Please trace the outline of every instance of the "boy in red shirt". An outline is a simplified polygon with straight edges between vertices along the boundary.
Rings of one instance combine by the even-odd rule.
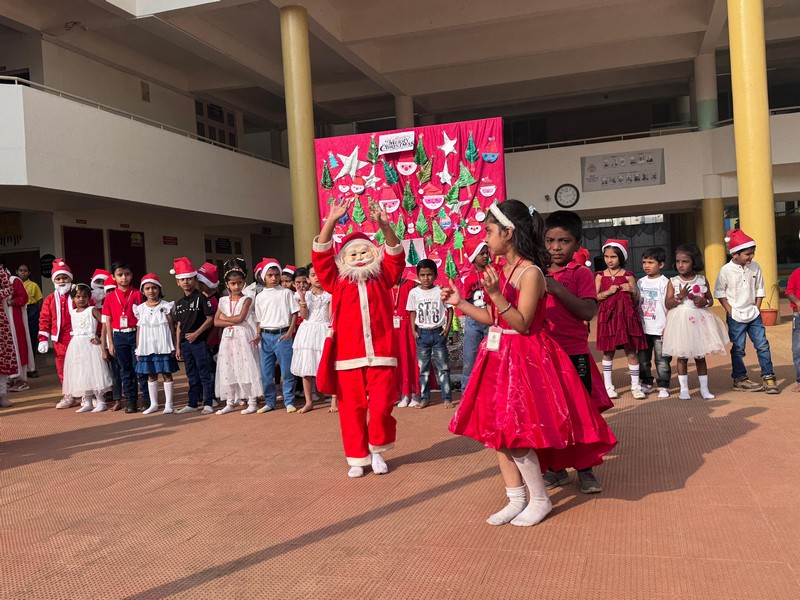
[[[605,390],[600,373],[589,349],[587,322],[594,318],[597,310],[596,291],[593,272],[582,262],[588,258],[588,253],[580,252],[581,262],[574,261],[574,257],[579,250],[582,237],[582,221],[578,215],[570,211],[557,211],[548,216],[545,222],[545,243],[552,260],[546,279],[547,292],[546,321],[549,334],[569,355],[583,383],[600,412],[613,406]],[[591,469],[577,471],[582,493],[597,493],[603,490]],[[570,482],[566,469],[558,472],[547,471],[543,476],[548,489]]]
[[[793,315],[792,318],[792,352],[796,375],[796,383],[791,390],[793,392],[800,392],[800,312],[798,312],[798,305],[800,305],[800,267],[792,272],[789,278],[785,292],[787,297],[790,301]]]

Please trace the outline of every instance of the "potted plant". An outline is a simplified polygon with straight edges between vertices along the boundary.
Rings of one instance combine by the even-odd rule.
[[[767,290],[767,294],[762,303],[762,306],[760,310],[763,322],[765,326],[773,326],[779,323],[779,310],[780,288],[776,282]]]

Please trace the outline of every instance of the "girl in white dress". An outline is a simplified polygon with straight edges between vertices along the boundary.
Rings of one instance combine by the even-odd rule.
[[[726,327],[718,317],[708,309],[714,301],[705,278],[696,272],[704,269],[703,259],[699,249],[695,244],[681,245],[676,249],[675,265],[679,275],[670,279],[667,287],[665,303],[668,310],[662,345],[662,355],[678,357],[678,377],[680,385],[679,399],[691,399],[688,384],[688,360],[694,357],[700,385],[701,394],[704,399],[714,399],[708,388],[708,377],[705,356],[709,354],[725,354],[728,339]]]
[[[300,315],[303,320],[299,327],[293,343],[293,352],[291,370],[294,375],[303,378],[303,387],[305,399],[305,404],[297,413],[305,413],[313,409],[312,392],[331,318],[331,294],[323,290],[312,265],[308,265],[308,282],[312,288],[299,300],[300,310]],[[337,412],[335,395],[331,404],[330,412]]]
[[[215,326],[222,328],[220,345],[217,360],[215,389],[217,397],[226,402],[225,407],[217,411],[217,414],[226,414],[234,410],[238,402],[246,400],[248,405],[240,414],[254,414],[257,410],[257,400],[262,391],[261,375],[258,344],[260,339],[253,309],[253,299],[243,294],[246,282],[246,265],[243,259],[237,258],[224,262],[224,280],[230,295],[220,298],[214,321]]]
[[[158,410],[158,375],[162,377],[165,399],[165,406],[163,414],[173,413],[173,390],[174,386],[172,374],[180,370],[175,356],[173,317],[174,302],[164,301],[161,283],[155,274],[149,273],[142,278],[140,290],[146,301],[134,306],[133,311],[138,321],[136,353],[136,373],[147,375],[150,405],[142,414],[150,414]]]
[[[98,335],[98,331],[101,315],[98,309],[89,307],[91,288],[85,284],[77,284],[70,293],[73,301],[69,309],[72,326],[71,339],[65,356],[63,386],[62,390],[64,397],[82,397],[81,407],[75,412],[101,412],[106,410],[103,394],[112,388],[111,372],[103,356],[104,351]],[[93,409],[92,400],[93,395],[98,407]]]

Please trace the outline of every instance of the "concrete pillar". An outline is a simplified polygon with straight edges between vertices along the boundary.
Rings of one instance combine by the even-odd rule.
[[[319,230],[314,145],[314,124],[308,30],[308,17],[306,9],[300,6],[286,6],[280,9],[280,21],[288,139],[295,257],[295,264],[307,264],[310,260],[312,242]]]
[[[414,119],[414,113],[413,98],[410,96],[395,96],[396,128],[399,129],[413,128],[415,126]]]
[[[694,63],[695,92],[697,121],[698,127],[701,131],[713,128],[718,119],[718,98],[715,56],[714,52],[700,55],[695,58]]]
[[[687,95],[678,97],[674,101],[674,120],[683,123],[691,123],[691,97]]]
[[[757,249],[756,259],[763,271],[766,293],[763,307],[778,308],[775,212],[773,189],[769,114],[767,86],[763,2],[750,0],[728,0],[728,20],[731,66],[732,91],[734,110],[734,131],[736,150],[740,221],[742,229],[755,240]]]
[[[718,273],[727,260],[725,241],[724,216],[724,207],[721,195],[721,177],[712,175],[704,178],[704,198],[701,205],[703,244],[703,250],[705,266],[705,275],[712,289],[715,283]]]

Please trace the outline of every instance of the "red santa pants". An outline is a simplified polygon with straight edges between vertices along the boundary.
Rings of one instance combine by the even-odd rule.
[[[55,355],[55,363],[58,375],[61,382],[63,383],[64,367],[65,357],[68,345],[69,343],[53,342],[54,351]]]
[[[337,372],[337,390],[340,424],[346,458],[349,466],[367,466],[371,464],[371,452],[378,453],[393,448],[396,436],[396,420],[390,415],[398,395],[396,384],[394,367],[363,367],[355,369]]]

